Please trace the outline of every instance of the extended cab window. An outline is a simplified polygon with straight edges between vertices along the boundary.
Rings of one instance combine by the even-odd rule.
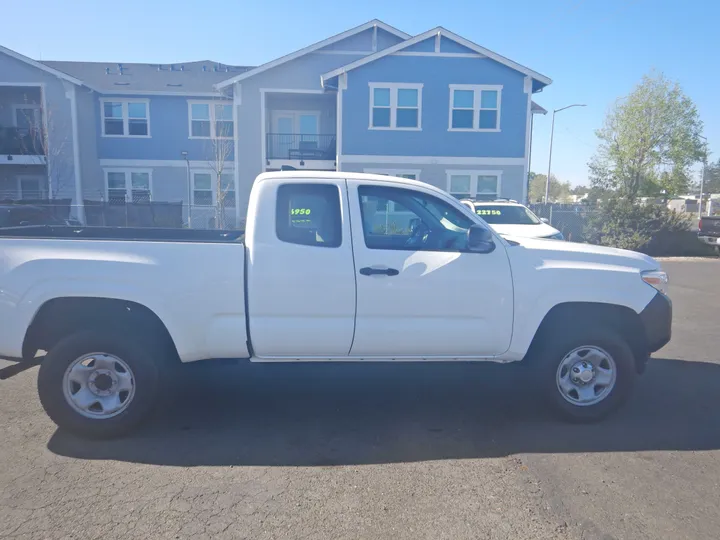
[[[342,238],[341,225],[340,198],[338,189],[335,185],[323,184],[285,184],[278,187],[276,214],[276,234],[281,241],[298,244],[322,247],[340,247]]]
[[[360,186],[359,191],[363,229],[366,246],[371,249],[415,250],[440,251],[464,251],[467,246],[467,230],[474,222],[462,212],[451,205],[434,196],[411,190],[378,186]]]

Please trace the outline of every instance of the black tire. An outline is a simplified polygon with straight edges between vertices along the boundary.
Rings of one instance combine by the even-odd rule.
[[[38,378],[38,388],[40,400],[45,411],[57,426],[86,438],[103,439],[119,437],[139,425],[148,415],[156,400],[159,386],[160,366],[162,355],[157,354],[156,349],[149,340],[137,340],[137,334],[131,337],[122,337],[117,334],[90,330],[77,333],[62,339],[47,354],[40,367]],[[135,383],[134,396],[126,409],[115,416],[104,418],[89,418],[76,411],[66,400],[63,390],[63,384],[65,372],[73,361],[88,353],[109,353],[123,360],[131,369]]]
[[[596,328],[568,328],[555,331],[545,339],[546,344],[534,360],[536,367],[536,379],[540,384],[540,390],[553,409],[564,419],[575,422],[593,422],[603,419],[620,406],[631,394],[637,372],[633,352],[625,339],[616,332],[607,328],[600,327]],[[577,405],[570,402],[565,398],[558,387],[557,376],[560,365],[566,355],[578,348],[585,346],[595,346],[608,353],[614,362],[616,370],[616,378],[614,386],[607,396],[600,402],[589,405]]]

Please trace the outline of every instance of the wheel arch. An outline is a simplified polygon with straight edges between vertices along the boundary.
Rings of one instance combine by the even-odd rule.
[[[526,356],[531,362],[534,354],[539,352],[547,339],[552,339],[553,334],[557,332],[570,331],[588,325],[601,325],[614,330],[625,339],[632,350],[635,359],[636,371],[640,374],[644,369],[648,354],[648,340],[639,314],[629,307],[620,305],[594,302],[566,302],[555,305],[550,309],[541,322],[533,338]]]
[[[158,342],[173,360],[179,361],[178,351],[170,333],[160,317],[150,308],[137,302],[117,298],[72,296],[53,298],[44,302],[38,309],[26,331],[22,346],[22,357],[27,360],[33,358],[39,350],[48,350],[64,337],[81,330],[93,329],[104,330],[111,329],[131,333],[140,333],[145,337],[150,337]]]

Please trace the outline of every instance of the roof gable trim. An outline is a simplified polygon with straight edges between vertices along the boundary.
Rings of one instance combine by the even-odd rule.
[[[23,55],[17,52],[2,46],[0,46],[0,54],[4,54],[29,65],[36,68],[51,74],[59,78],[73,83],[77,85],[85,85],[82,81],[65,73],[52,68]]]
[[[341,33],[284,56],[264,64],[230,79],[216,84],[214,88],[221,89],[270,69],[288,62],[332,44],[374,27],[380,28],[405,40],[411,37],[411,36],[381,21],[374,19],[364,24]]]
[[[321,81],[324,85],[325,81],[384,57],[391,54],[397,53],[415,44],[426,40],[434,36],[441,36],[452,40],[465,47],[504,65],[533,78],[546,85],[551,84],[552,80],[545,76],[498,54],[490,50],[480,46],[442,27],[437,27],[400,43],[341,67],[327,73],[321,76]]]

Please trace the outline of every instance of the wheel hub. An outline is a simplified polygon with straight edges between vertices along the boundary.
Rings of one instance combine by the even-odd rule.
[[[112,354],[99,352],[86,354],[72,362],[68,367],[63,378],[63,393],[68,404],[80,415],[90,418],[108,418],[119,414],[125,410],[133,400],[135,393],[135,379],[129,364],[122,359]]]
[[[117,384],[117,378],[113,376],[112,371],[105,369],[97,369],[92,372],[88,378],[88,387],[94,394],[102,396],[110,395]]]
[[[593,365],[585,361],[581,361],[574,364],[571,370],[571,380],[577,384],[587,384],[593,380],[595,376],[595,371]]]

